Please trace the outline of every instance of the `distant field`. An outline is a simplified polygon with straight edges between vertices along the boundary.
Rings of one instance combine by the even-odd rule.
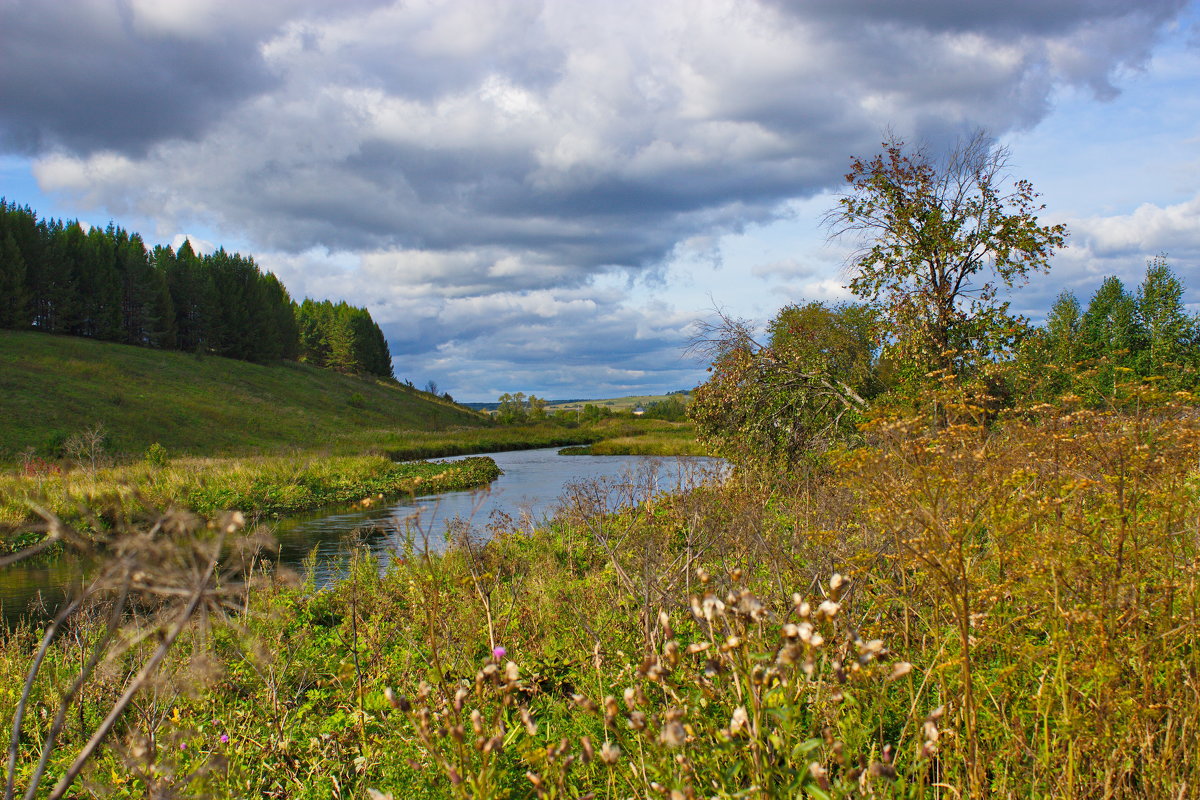
[[[581,410],[584,406],[589,404],[620,411],[627,411],[632,410],[640,406],[644,407],[653,402],[662,402],[672,398],[680,398],[686,403],[690,398],[690,392],[658,395],[641,395],[602,399],[561,401],[548,404],[547,410]]]
[[[100,424],[108,434],[108,452],[140,455],[155,441],[174,455],[238,455],[324,448],[339,452],[358,452],[387,440],[396,441],[398,431],[435,431],[488,425],[484,418],[468,409],[394,382],[353,377],[292,362],[262,365],[210,356],[200,356],[28,332],[0,331],[0,462],[12,463],[27,447],[48,455],[70,435]]]
[[[585,405],[591,404],[618,411],[632,410],[640,405],[644,407],[651,402],[662,401],[675,397],[681,398],[686,404],[690,399],[691,391],[681,391],[668,394],[654,395],[643,395],[597,399],[578,399],[550,401],[546,406],[547,410],[582,410]],[[495,411],[499,406],[499,402],[473,402],[461,404],[471,409],[481,411]]]

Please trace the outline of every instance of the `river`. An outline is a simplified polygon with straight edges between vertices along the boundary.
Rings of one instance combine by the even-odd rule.
[[[553,515],[560,503],[587,496],[589,503],[610,507],[638,501],[655,492],[685,489],[717,476],[724,468],[718,459],[635,456],[560,456],[555,448],[488,453],[505,473],[485,489],[386,501],[372,508],[326,509],[273,522],[280,563],[295,570],[311,569],[315,585],[322,586],[337,578],[344,566],[348,536],[357,536],[383,564],[390,554],[401,551],[409,540],[416,548],[445,549],[448,528],[466,527],[477,541],[488,538],[490,525],[527,528]],[[30,564],[24,561],[0,571],[0,615],[6,624],[29,612],[40,617],[60,602],[65,588],[78,579],[69,559]],[[444,459],[452,462],[466,456]]]

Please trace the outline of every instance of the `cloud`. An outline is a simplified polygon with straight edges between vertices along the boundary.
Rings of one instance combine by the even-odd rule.
[[[65,0],[50,4],[16,0],[0,10],[7,66],[0,74],[0,129],[6,147],[35,155],[39,185],[92,207],[156,220],[163,230],[203,229],[234,237],[292,270],[289,287],[341,287],[391,321],[394,349],[433,347],[399,311],[449,336],[448,320],[478,336],[424,352],[444,361],[460,347],[518,358],[496,327],[471,323],[477,315],[532,314],[554,296],[544,327],[513,326],[528,337],[578,344],[567,332],[576,313],[600,323],[560,292],[588,292],[600,276],[622,274],[653,284],[673,256],[731,234],[787,216],[789,203],[837,187],[851,155],[874,151],[884,128],[937,145],[979,125],[1000,133],[1030,127],[1046,114],[1056,91],[1067,85],[1111,97],[1115,77],[1144,63],[1159,33],[1183,8],[1183,0],[1014,0],[967,4],[945,0],[891,3],[868,0],[673,0],[587,4],[530,0],[414,0],[407,2]],[[615,354],[638,326],[626,300],[601,302]],[[340,254],[337,267],[319,265],[320,253]],[[837,294],[814,276],[809,283],[825,297]],[[767,263],[765,276],[789,278]]]
[[[757,265],[751,268],[751,274],[757,277],[802,278],[810,277],[815,274],[814,268],[795,259],[790,258]]]
[[[1162,206],[1144,203],[1128,214],[1102,215],[1063,220],[1071,233],[1068,248],[1055,255],[1049,275],[1034,277],[1029,286],[1014,295],[1014,307],[1039,321],[1060,291],[1073,291],[1082,303],[1086,304],[1106,276],[1117,276],[1131,292],[1143,281],[1148,260],[1164,254],[1172,269],[1183,281],[1185,288],[1184,302],[1195,311],[1200,311],[1200,282],[1191,277],[1200,273],[1200,193],[1180,203]]]

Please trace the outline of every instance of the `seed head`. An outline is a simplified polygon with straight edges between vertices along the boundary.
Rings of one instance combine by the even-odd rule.
[[[707,593],[703,599],[702,604],[702,614],[705,620],[711,621],[718,616],[723,615],[725,607],[724,603],[712,593]]]
[[[620,748],[612,742],[607,741],[602,744],[600,751],[601,760],[608,765],[613,765],[620,759]]]
[[[526,733],[530,736],[536,736],[538,728],[527,707],[522,707],[520,710],[520,714]]]
[[[823,617],[828,619],[832,619],[837,615],[840,610],[840,604],[832,600],[825,600],[818,606],[817,613],[819,617]]]
[[[660,741],[669,747],[675,748],[683,745],[686,741],[686,732],[683,725],[677,721],[670,721],[665,724],[660,733]]]

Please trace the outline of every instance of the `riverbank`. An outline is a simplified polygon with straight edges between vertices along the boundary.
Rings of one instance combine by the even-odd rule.
[[[626,418],[610,418],[592,423],[564,425],[552,421],[484,429],[437,432],[405,432],[396,434],[394,441],[383,440],[374,445],[373,449],[395,459],[427,459],[469,454],[555,447],[583,447],[579,452],[596,455],[708,455],[697,440],[693,424],[650,419]]]
[[[247,458],[181,458],[159,463],[148,461],[91,470],[38,470],[0,475],[0,527],[9,529],[0,541],[0,552],[35,542],[39,533],[20,530],[35,517],[29,504],[35,504],[71,523],[83,522],[83,508],[110,520],[151,509],[182,507],[207,516],[226,509],[243,510],[247,515],[273,516],[350,503],[369,505],[402,494],[428,494],[469,489],[487,485],[502,473],[491,458],[477,457],[451,463],[395,462],[381,455],[328,457],[316,454],[300,454],[289,456],[263,456]]]
[[[354,544],[351,573],[327,590],[313,591],[269,570],[247,586],[236,568],[214,583],[236,614],[214,613],[185,627],[142,705],[130,709],[96,756],[88,780],[118,799],[174,792],[218,796],[476,798],[572,797],[881,797],[1188,797],[1200,782],[1194,678],[1200,668],[1200,586],[1194,572],[1200,423],[1188,407],[1132,415],[1048,412],[983,428],[965,423],[936,429],[923,420],[876,424],[872,447],[834,455],[822,470],[739,470],[725,482],[649,499],[613,514],[602,486],[576,486],[553,524],[530,527],[499,522],[489,543],[437,553],[407,552],[380,565]],[[85,644],[104,640],[105,603],[65,626],[30,690],[17,760],[18,785],[30,775]],[[47,774],[58,777],[121,695],[132,668],[95,671],[61,727]],[[187,581],[160,569],[149,576],[166,587],[154,605],[133,603],[121,665],[151,654],[189,599]],[[0,638],[0,708],[15,708],[43,633],[27,628]]]
[[[31,502],[73,523],[83,520],[81,509],[112,509],[110,516],[125,514],[137,508],[166,508],[177,504],[203,515],[234,508],[249,514],[274,516],[378,497],[412,493],[426,494],[472,488],[488,484],[496,475],[489,459],[469,467],[457,461],[452,468],[421,463],[427,459],[482,453],[593,444],[595,454],[691,455],[696,445],[690,425],[652,420],[612,419],[569,427],[552,423],[444,431],[382,431],[365,455],[332,455],[323,449],[295,450],[287,454],[234,457],[174,457],[164,448],[151,448],[144,457],[113,464],[107,453],[97,452],[94,459],[59,460],[27,459],[20,468],[0,474],[0,551],[36,541],[36,534],[17,530],[35,520]],[[609,440],[622,449],[603,450]]]

